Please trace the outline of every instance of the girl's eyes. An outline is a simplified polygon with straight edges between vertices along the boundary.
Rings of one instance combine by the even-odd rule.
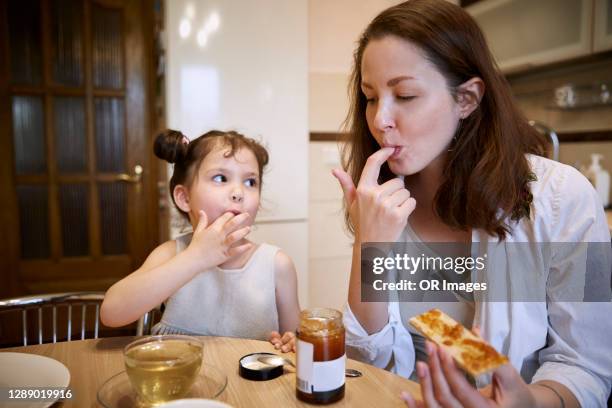
[[[219,174],[214,176],[213,176],[212,180],[216,183],[224,183],[228,181],[227,177],[225,175]],[[255,178],[250,178],[246,180],[245,179],[244,184],[249,187],[253,187],[257,186],[257,179]]]

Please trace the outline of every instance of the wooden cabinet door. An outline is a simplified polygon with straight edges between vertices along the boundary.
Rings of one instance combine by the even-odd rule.
[[[500,68],[507,73],[519,71],[533,67],[591,54],[593,0],[486,0],[470,5],[466,10],[474,17],[484,33],[490,48]]]
[[[595,0],[594,31],[594,51],[597,52],[604,51],[612,49],[612,0]]]
[[[157,231],[156,165],[152,165],[151,130],[153,6],[148,0],[6,0],[0,3],[0,243],[0,297],[31,293],[83,290],[104,290],[114,282],[139,266],[156,243]]]

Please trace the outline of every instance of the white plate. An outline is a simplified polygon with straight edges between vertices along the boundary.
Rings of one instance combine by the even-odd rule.
[[[181,399],[172,401],[158,406],[157,408],[232,408],[231,406],[225,403],[219,401],[207,399],[199,399],[189,398],[187,399]]]
[[[9,388],[38,387],[45,388],[54,387],[63,388],[68,387],[70,380],[70,373],[66,366],[60,362],[51,358],[29,353],[0,352],[0,388]],[[51,406],[57,399],[50,401],[22,401],[17,404],[19,408],[45,408]]]

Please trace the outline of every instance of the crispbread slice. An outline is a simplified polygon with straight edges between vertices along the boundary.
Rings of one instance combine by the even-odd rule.
[[[507,357],[497,352],[491,345],[468,330],[461,324],[455,321],[439,309],[434,308],[422,314],[411,318],[409,322],[427,338],[446,350],[455,360],[460,367],[474,377],[492,370],[508,362]]]

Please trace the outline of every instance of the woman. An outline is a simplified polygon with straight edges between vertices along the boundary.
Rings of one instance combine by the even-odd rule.
[[[509,86],[495,67],[481,31],[470,16],[459,7],[442,0],[412,0],[385,10],[368,25],[357,46],[350,88],[352,103],[347,123],[350,137],[343,158],[346,170],[333,170],[344,192],[347,222],[355,237],[348,303],[345,313],[348,346],[363,360],[409,377],[416,368],[425,407],[492,406],[605,407],[612,376],[612,362],[609,338],[612,334],[612,320],[598,318],[612,314],[611,303],[566,302],[563,295],[577,274],[575,260],[556,248],[546,252],[543,243],[603,242],[607,249],[599,260],[608,264],[610,236],[603,211],[589,182],[573,168],[535,155],[543,152],[544,144],[514,105]],[[430,306],[419,303],[361,301],[361,243],[398,241],[419,242],[446,242],[501,251],[499,272],[487,282],[508,292],[504,302],[488,302],[478,295],[463,297],[458,302],[437,305],[467,326],[478,326],[483,337],[509,358],[511,363],[496,370],[491,378],[477,378],[478,392],[466,380],[447,354],[409,329],[407,320]],[[517,295],[520,286],[542,296],[535,301],[522,302]],[[527,243],[527,256],[508,256],[517,243]],[[408,406],[420,406],[408,394],[404,395]]]

